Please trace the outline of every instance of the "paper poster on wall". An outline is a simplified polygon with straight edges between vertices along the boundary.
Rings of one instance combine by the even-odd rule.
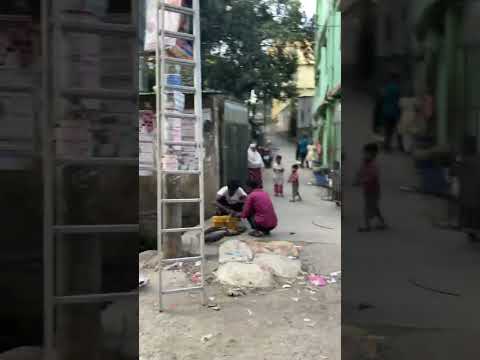
[[[149,51],[154,51],[156,47],[156,35],[155,33],[157,17],[159,12],[158,7],[158,0],[145,0],[146,4],[145,15],[146,16],[145,23],[145,39],[144,50]],[[180,14],[175,13],[171,12],[165,12],[165,24],[167,29],[178,27],[180,23],[181,18]],[[174,47],[176,44],[176,38],[165,38],[165,45],[168,47]],[[170,4],[171,5],[181,6],[181,1],[176,0],[172,0]]]
[[[139,126],[139,171],[140,176],[152,176],[155,166],[154,146],[155,136],[155,113],[150,110],[144,110],[140,111]]]
[[[166,144],[163,148],[163,152],[165,155],[163,161],[163,170],[181,170],[194,171],[198,170],[198,154],[196,146],[186,145]],[[168,142],[195,142],[195,121],[191,119],[177,118],[168,118],[165,130],[165,140]]]
[[[158,13],[157,2],[156,0],[146,0],[145,17],[145,34],[144,51],[154,51],[156,47],[156,39],[157,35],[155,33]],[[170,37],[165,37],[165,49],[168,55],[172,57],[193,60],[193,45],[192,41]],[[174,32],[191,33],[191,16],[169,11],[165,11],[165,29]],[[181,0],[169,0],[170,5],[179,6],[183,6],[187,3]],[[162,27],[161,21],[158,28]]]

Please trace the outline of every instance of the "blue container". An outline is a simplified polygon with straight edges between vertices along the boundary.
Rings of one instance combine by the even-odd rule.
[[[328,177],[320,172],[313,174],[315,175],[316,183],[317,186],[329,186]]]

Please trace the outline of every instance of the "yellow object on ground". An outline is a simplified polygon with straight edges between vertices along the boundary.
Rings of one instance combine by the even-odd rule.
[[[217,228],[226,228],[233,231],[237,231],[238,229],[239,219],[228,215],[226,216],[214,216],[213,219],[213,226]]]

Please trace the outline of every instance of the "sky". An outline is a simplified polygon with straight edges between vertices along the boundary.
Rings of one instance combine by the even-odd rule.
[[[303,4],[303,8],[306,13],[309,17],[312,17],[315,13],[316,4],[316,0],[301,0],[302,4]]]

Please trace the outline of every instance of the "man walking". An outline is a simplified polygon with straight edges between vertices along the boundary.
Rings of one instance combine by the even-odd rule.
[[[389,152],[392,150],[392,141],[397,129],[400,116],[400,107],[399,103],[400,99],[400,88],[398,82],[398,75],[392,72],[384,90],[383,97],[382,114],[383,112],[383,121],[385,132],[385,150]],[[402,150],[403,146],[401,137],[398,135],[398,145],[400,150]]]

